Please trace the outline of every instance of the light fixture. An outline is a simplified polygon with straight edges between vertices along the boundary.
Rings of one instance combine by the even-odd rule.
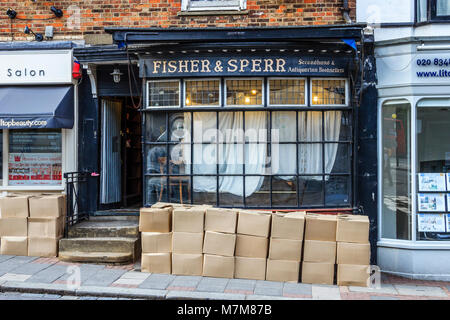
[[[251,100],[250,101],[250,97],[246,96],[244,100],[245,102],[245,104],[249,104]]]
[[[54,6],[53,5],[50,9],[54,14],[57,18],[61,18],[63,15],[63,11],[60,9],[58,9]]]
[[[190,99],[189,98],[188,96],[185,101],[186,106],[187,105],[190,105],[191,103]]]
[[[24,32],[26,34],[30,34],[30,33],[34,35],[35,36],[35,40],[39,42],[43,40],[43,35],[39,33],[35,33],[27,26],[26,25]]]
[[[118,67],[115,67],[113,72],[109,74],[113,76],[113,79],[114,83],[119,83],[121,79],[121,75],[123,75],[123,74]]]
[[[12,9],[8,9],[6,12],[7,16],[11,19],[15,19],[17,15],[17,12],[16,11]]]
[[[259,92],[255,89],[252,89],[251,92],[252,95],[255,95]]]
[[[318,101],[318,96],[314,96],[313,99],[313,100],[316,104]]]

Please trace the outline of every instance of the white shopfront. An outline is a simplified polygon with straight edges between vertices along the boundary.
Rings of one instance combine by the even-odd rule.
[[[0,192],[4,194],[8,192],[33,191],[64,191],[64,179],[62,175],[66,172],[77,171],[77,116],[77,87],[72,78],[72,69],[73,61],[72,50],[60,50],[0,51]]]

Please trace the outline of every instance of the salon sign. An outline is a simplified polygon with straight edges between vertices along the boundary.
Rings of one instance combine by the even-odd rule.
[[[73,59],[71,50],[33,50],[29,51],[0,51],[0,85],[14,85],[37,84],[57,84],[72,83],[72,69]]]
[[[348,59],[340,57],[287,56],[278,55],[280,56],[262,56],[240,57],[231,56],[223,57],[213,57],[209,56],[197,57],[178,57],[174,58],[166,57],[154,57],[141,59],[140,68],[140,73],[141,77],[174,77],[197,76],[284,76],[288,75],[295,76],[334,76],[339,77],[346,76]]]

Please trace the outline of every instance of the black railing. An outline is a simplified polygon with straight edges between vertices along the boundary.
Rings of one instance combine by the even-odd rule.
[[[89,219],[89,212],[87,208],[86,201],[82,201],[80,195],[80,191],[87,187],[88,179],[91,174],[88,172],[69,172],[64,174],[64,178],[66,179],[66,224],[64,233],[64,237],[68,238],[68,231],[69,227],[81,221]]]

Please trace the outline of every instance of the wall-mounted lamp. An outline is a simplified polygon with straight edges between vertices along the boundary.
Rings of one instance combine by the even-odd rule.
[[[34,33],[27,25],[24,31],[25,34],[30,34],[30,33],[34,35],[35,36],[35,40],[39,42],[43,40],[43,35],[39,33]]]
[[[17,12],[16,11],[12,9],[8,9],[6,12],[7,16],[11,19],[15,19],[17,15]]]
[[[60,9],[55,8],[57,7],[52,6],[50,9],[54,14],[57,18],[61,18],[63,15],[63,11]]]
[[[120,70],[120,69],[116,67],[112,73],[109,74],[113,76],[113,80],[115,83],[119,83],[121,79],[121,75],[123,75],[123,74]]]

